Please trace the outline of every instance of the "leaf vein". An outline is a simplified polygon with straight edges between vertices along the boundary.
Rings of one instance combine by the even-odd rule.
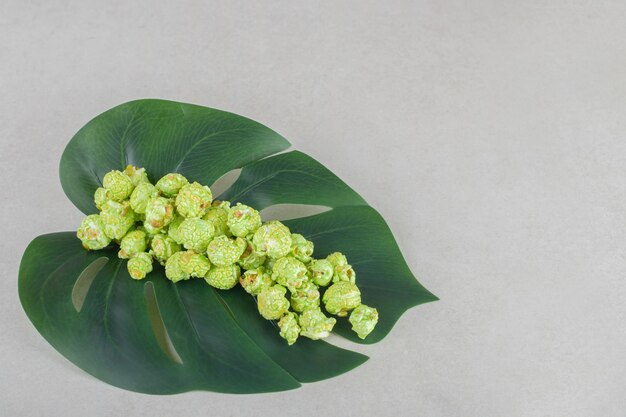
[[[125,142],[127,133],[129,130],[138,112],[138,108],[136,108],[122,135],[120,139],[120,153],[122,164],[121,168],[124,169],[127,165],[127,157],[125,147]]]
[[[193,150],[203,142],[208,139],[215,136],[226,133],[231,133],[237,131],[245,131],[250,129],[248,128],[236,128],[214,132],[205,136],[201,138],[188,149],[183,156],[176,166],[174,170],[176,173],[180,169],[186,158],[191,154]]]
[[[175,283],[173,286],[176,300],[184,314],[193,332],[193,336],[199,348],[209,356],[212,357],[227,366],[240,372],[254,376],[254,377],[262,379],[262,377],[249,372],[224,360],[210,351],[206,349],[204,345],[201,342],[199,333],[181,297],[178,289]]]

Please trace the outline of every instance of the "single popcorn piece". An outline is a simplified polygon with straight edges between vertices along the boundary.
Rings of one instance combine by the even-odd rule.
[[[286,296],[287,289],[280,285],[276,285],[262,289],[257,298],[257,305],[259,313],[267,320],[277,320],[287,312],[290,304]]]
[[[211,264],[208,259],[204,256],[193,251],[186,251],[184,252],[180,252],[181,254],[179,258],[181,260],[179,261],[183,272],[191,277],[198,278],[204,278],[211,268]]]
[[[175,213],[174,217],[168,226],[167,233],[176,243],[181,244],[183,243],[182,237],[179,232],[179,227],[181,223],[185,220],[185,218]]]
[[[147,235],[151,237],[156,235],[157,234],[164,232],[165,228],[156,228],[152,226],[148,223],[142,223],[144,228]],[[146,220],[144,215],[138,215],[140,216],[144,216],[144,220],[142,220],[142,222]]]
[[[338,252],[334,252],[327,256],[326,260],[332,265],[333,269],[334,269],[339,266],[346,265],[348,264],[346,257],[342,253]]]
[[[118,257],[124,259],[131,258],[140,253],[145,252],[147,245],[147,237],[145,232],[141,230],[135,230],[126,234],[122,239],[120,243],[120,249],[118,253]]]
[[[278,323],[280,330],[280,336],[288,342],[288,346],[294,344],[298,338],[300,333],[300,328],[296,314],[292,312],[288,312],[283,316],[282,316]]]
[[[326,310],[331,314],[341,317],[346,316],[349,311],[357,307],[361,302],[360,292],[355,284],[345,281],[340,281],[330,286],[323,295],[323,300]]]
[[[241,272],[239,266],[235,264],[227,266],[215,266],[206,274],[205,279],[208,284],[216,288],[226,290],[233,288],[237,283]]]
[[[291,234],[288,228],[279,221],[271,221],[260,226],[254,234],[253,238],[253,242],[256,250],[267,255],[268,257],[276,259],[286,256],[290,252],[292,243]]]
[[[301,287],[304,282],[308,280],[306,266],[298,260],[292,257],[282,257],[276,261],[273,267],[272,278],[274,280],[279,284],[288,288],[292,291]]]
[[[189,250],[192,250],[198,253],[204,253],[207,249],[207,247],[213,238],[214,234],[214,226],[208,221],[196,218],[188,218],[183,220],[178,227],[177,232],[184,247]]]
[[[235,263],[243,253],[247,246],[247,242],[243,239],[238,237],[235,240],[223,235],[214,238],[208,245],[206,250],[210,261],[217,266],[227,266]]]
[[[274,284],[269,273],[267,273],[263,267],[260,267],[256,269],[250,269],[244,272],[239,279],[239,282],[246,292],[254,296],[258,296],[263,289],[268,288]]]
[[[188,180],[180,174],[176,173],[171,173],[162,177],[156,184],[157,190],[167,197],[173,197],[177,195],[182,187],[188,184]]]
[[[154,197],[149,200],[146,206],[145,217],[145,224],[155,229],[160,229],[169,224],[173,218],[174,214],[174,208],[171,199],[160,197]]]
[[[256,251],[253,244],[250,240],[246,239],[246,247],[238,262],[241,267],[245,269],[255,269],[261,267],[265,263],[266,259],[265,254]]]
[[[304,263],[309,263],[312,259],[312,255],[314,250],[314,246],[313,242],[309,241],[300,234],[291,234],[292,243],[291,250],[291,255],[300,261]]]
[[[307,309],[319,307],[320,303],[320,293],[317,286],[311,282],[305,282],[302,286],[291,293],[291,306],[293,310],[300,313]]]
[[[166,261],[170,257],[175,253],[181,250],[181,246],[169,236],[162,233],[159,233],[154,236],[151,241],[151,248],[150,253],[161,265],[165,265]]]
[[[105,206],[100,215],[100,218],[104,226],[104,231],[109,238],[118,240],[122,239],[135,222],[135,215],[127,201],[120,203],[113,201],[108,201]]]
[[[331,281],[333,277],[333,266],[329,261],[325,259],[319,260],[312,260],[308,267],[311,273],[312,280],[316,285],[324,287],[328,285]]]
[[[225,235],[230,236],[231,234],[230,230],[228,226],[228,216],[230,205],[229,201],[220,201],[214,200],[211,206],[208,210],[203,219],[211,222],[215,228],[215,232],[216,236],[221,235]]]
[[[341,265],[337,267],[336,266],[333,277],[333,282],[337,282],[344,281],[352,283],[355,283],[356,274],[351,265]]]
[[[147,205],[152,198],[157,197],[157,190],[153,185],[148,182],[142,182],[136,186],[131,194],[130,199],[130,203],[131,207],[136,213],[145,214]]]
[[[336,319],[327,317],[323,314],[319,307],[305,310],[299,317],[299,323],[301,328],[300,335],[315,340],[328,337],[336,322]]]
[[[354,271],[347,261],[346,256],[339,252],[335,252],[329,255],[325,258],[330,262],[333,268],[333,275],[332,282],[347,281],[353,283],[355,282],[356,275]]]
[[[243,237],[255,232],[260,227],[262,223],[259,212],[251,207],[238,203],[229,209],[227,225],[234,236]]]
[[[127,268],[130,276],[134,279],[139,280],[143,279],[153,270],[152,263],[152,258],[148,253],[143,252],[137,254],[132,258],[128,260],[127,264]]]
[[[111,192],[111,199],[118,202],[121,202],[130,196],[134,187],[130,178],[122,172],[115,170],[106,173],[103,179],[103,187]]]
[[[356,332],[359,338],[364,339],[373,331],[378,321],[378,313],[377,309],[361,304],[353,310],[349,317],[349,321],[352,325],[352,330]]]
[[[77,236],[81,241],[84,248],[88,250],[99,250],[104,248],[109,244],[111,240],[104,232],[105,227],[100,218],[100,215],[95,214],[87,216],[82,222],[77,231]]]
[[[199,218],[203,217],[211,206],[212,196],[210,189],[206,186],[203,186],[196,182],[186,185],[181,188],[176,198],[176,208],[183,217],[190,218]]]
[[[102,210],[108,201],[112,200],[112,192],[102,187],[98,187],[100,188],[97,188],[94,194],[94,202],[98,210]]]
[[[185,272],[182,265],[183,257],[184,252],[176,252],[168,258],[165,265],[165,269],[166,277],[173,282],[177,282],[182,280],[186,280],[190,278],[190,274]]]
[[[138,186],[141,183],[149,183],[149,180],[145,168],[139,168],[132,165],[128,165],[125,169],[124,172],[131,180],[134,187]]]

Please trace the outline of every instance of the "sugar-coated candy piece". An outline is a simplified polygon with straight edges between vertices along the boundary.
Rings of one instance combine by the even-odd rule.
[[[111,192],[111,199],[118,202],[121,202],[130,196],[134,187],[130,178],[121,171],[113,170],[104,175],[103,182],[103,187]]]
[[[356,332],[360,339],[364,339],[373,331],[378,321],[378,313],[377,309],[361,304],[354,309],[350,315],[349,321],[352,325],[352,330]]]
[[[177,173],[171,173],[167,174],[157,181],[156,186],[157,190],[165,196],[168,197],[173,197],[177,195],[182,187],[188,184],[188,180],[183,176]]]
[[[343,317],[347,315],[347,312],[357,307],[361,302],[361,298],[359,289],[355,284],[345,281],[340,281],[330,286],[323,295],[323,300],[326,310],[331,314]]]
[[[106,234],[104,225],[99,215],[95,214],[87,216],[82,222],[77,231],[77,236],[81,241],[84,248],[88,250],[100,250],[107,246],[111,240]]]
[[[218,289],[227,290],[233,288],[237,283],[241,272],[239,266],[233,264],[233,265],[217,267],[219,266],[212,267],[208,272],[205,277],[206,282],[210,285]]]
[[[227,225],[234,236],[243,237],[255,232],[262,224],[260,215],[258,211],[249,206],[238,203],[229,209]]]
[[[144,278],[153,270],[152,263],[152,257],[148,254],[144,252],[137,254],[132,258],[128,260],[127,265],[127,269],[130,276],[134,279],[139,280]]]
[[[211,206],[212,198],[212,194],[208,186],[203,186],[196,182],[182,186],[176,197],[176,209],[183,217],[190,218],[199,218],[203,217]]]
[[[329,335],[336,322],[336,319],[327,317],[323,314],[319,307],[305,310],[299,317],[299,323],[301,328],[300,335],[316,340],[330,336]]]
[[[257,298],[257,305],[259,313],[266,319],[271,320],[275,320],[279,318],[288,311],[289,306],[289,302],[285,295],[286,295],[287,289],[280,285],[273,285],[273,286],[265,288],[260,292]]]
[[[287,227],[278,221],[270,221],[260,226],[253,235],[253,242],[256,250],[267,255],[270,258],[278,259],[285,256],[290,252],[292,242],[291,233]]]

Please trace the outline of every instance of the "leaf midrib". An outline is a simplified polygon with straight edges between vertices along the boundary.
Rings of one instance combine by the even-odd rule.
[[[128,161],[127,154],[125,148],[125,141],[127,133],[133,123],[136,116],[138,112],[139,107],[137,107],[133,113],[130,120],[127,125],[120,139],[120,151],[122,164],[121,166],[123,170],[126,166]]]
[[[227,133],[231,133],[237,131],[243,131],[250,130],[250,128],[235,128],[233,129],[228,129],[220,131],[216,131],[201,138],[188,149],[183,156],[174,169],[173,172],[178,172],[180,168],[186,159],[196,147],[206,140],[218,135]]]
[[[252,373],[244,369],[237,367],[230,363],[225,361],[220,357],[205,348],[205,347],[201,342],[198,331],[183,301],[176,284],[175,283],[170,287],[174,288],[175,298],[181,309],[185,313],[185,317],[192,330],[194,339],[201,350],[220,362],[229,367],[245,374],[251,375],[255,377],[255,379],[263,380],[263,376]],[[227,310],[226,312],[230,319],[247,339],[256,346],[258,350],[268,358],[271,362],[284,371],[293,378],[296,383],[300,384],[291,374],[267,355],[263,349],[253,340],[250,337],[241,327],[231,314]],[[220,298],[219,294],[216,293],[214,288],[213,294]]]

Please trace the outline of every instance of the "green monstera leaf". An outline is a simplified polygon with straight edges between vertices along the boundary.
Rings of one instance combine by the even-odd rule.
[[[73,231],[37,236],[26,249],[20,268],[19,293],[24,310],[39,332],[65,357],[98,379],[122,388],[150,394],[172,394],[196,389],[232,393],[254,393],[286,390],[341,374],[361,365],[368,357],[324,342],[301,338],[291,347],[277,335],[276,324],[259,317],[254,299],[238,287],[228,291],[215,290],[200,279],[175,284],[166,279],[160,265],[143,281],[132,280],[113,248],[95,252],[85,251]],[[346,320],[340,318],[334,332],[357,343],[374,343],[385,337],[406,309],[437,299],[413,277],[385,221],[358,194],[317,161],[298,151],[277,154],[290,146],[279,134],[258,123],[235,114],[194,105],[160,100],[141,100],[122,104],[96,117],[80,130],[69,143],[61,159],[60,176],[65,194],[85,214],[96,212],[92,196],[106,172],[131,164],[146,168],[153,182],[168,172],[179,172],[191,180],[210,185],[233,169],[242,168],[239,178],[218,198],[241,202],[262,209],[281,204],[303,204],[329,207],[324,213],[285,221],[291,229],[313,241],[317,258],[338,250],[345,253],[356,271],[363,302],[379,309],[380,320],[376,330],[363,341],[355,336]]]

